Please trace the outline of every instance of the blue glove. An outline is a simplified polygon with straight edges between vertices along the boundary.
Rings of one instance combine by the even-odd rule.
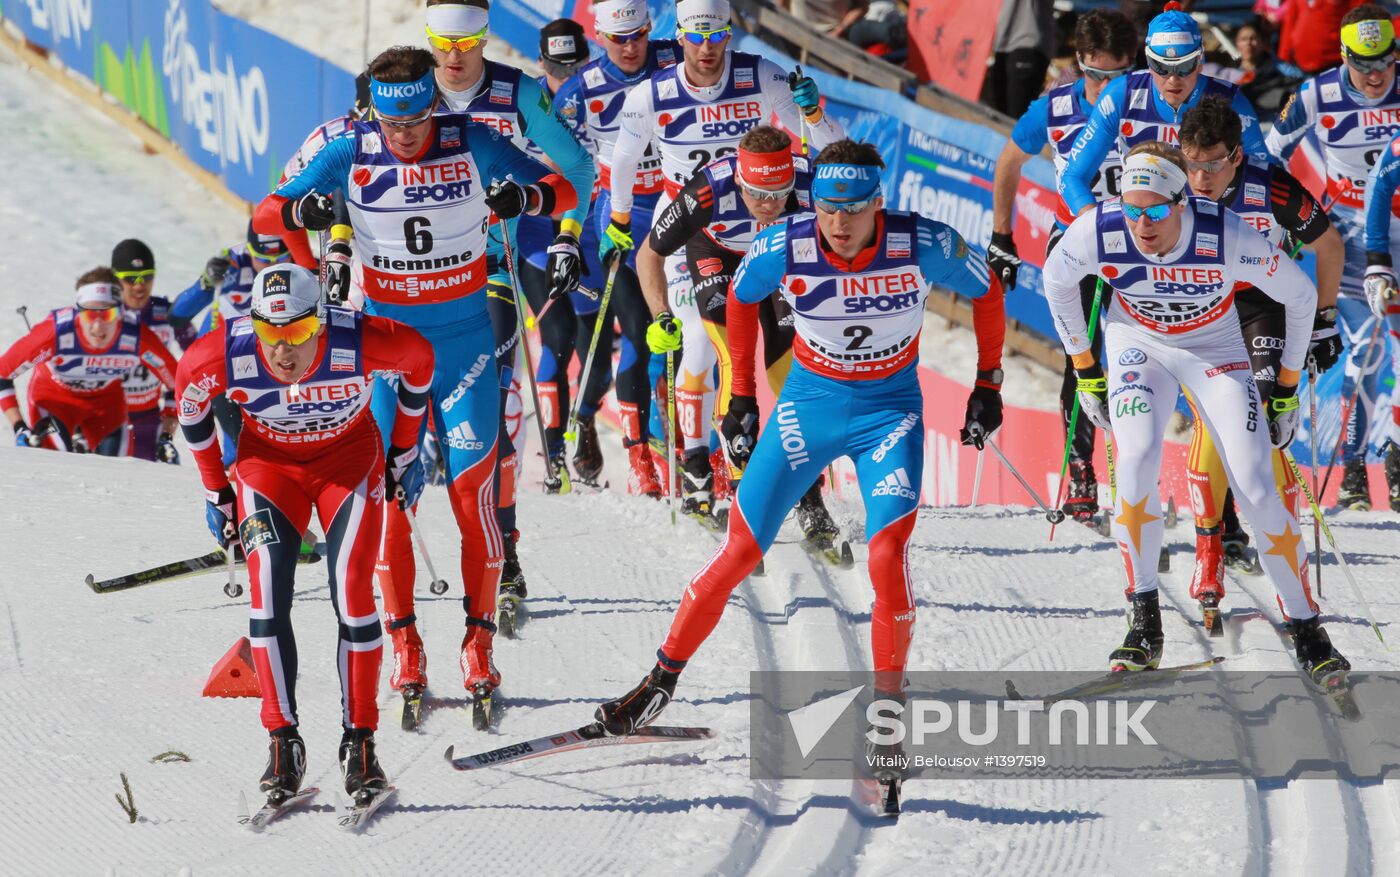
[[[817,85],[813,79],[804,76],[799,78],[794,75],[789,77],[789,83],[795,104],[802,110],[803,114],[809,116],[820,107],[820,95]]]
[[[222,547],[227,547],[235,535],[233,522],[236,508],[236,495],[231,486],[226,485],[218,491],[206,493],[206,522],[217,543]]]
[[[417,445],[407,448],[391,447],[386,456],[385,470],[386,478],[386,494],[390,497],[396,499],[400,508],[410,508],[417,503],[424,487],[424,473]]]
[[[14,425],[15,441],[15,446],[23,448],[34,447],[38,447],[41,441],[40,438],[33,433],[22,421]]]
[[[599,252],[599,259],[604,268],[610,268],[612,258],[625,258],[634,247],[634,242],[631,233],[630,221],[619,222],[616,218],[612,218],[608,226],[600,237]]]

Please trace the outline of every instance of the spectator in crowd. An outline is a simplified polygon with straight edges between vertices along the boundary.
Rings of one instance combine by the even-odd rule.
[[[1019,118],[1042,91],[1053,50],[1054,14],[1053,0],[1004,0],[998,20],[994,45],[994,63],[990,72],[986,102],[999,111],[1014,118]]]
[[[893,0],[872,0],[864,17],[854,23],[847,32],[846,38],[855,45],[870,53],[884,58],[892,63],[902,64],[907,57],[908,27],[907,4]]]
[[[1287,4],[1287,0],[1256,0],[1253,10],[1260,22],[1262,22],[1268,32],[1273,32],[1277,30],[1282,21],[1284,8]]]
[[[835,38],[846,38],[849,29],[866,16],[870,6],[870,0],[778,0],[778,5],[803,21]]]
[[[1276,118],[1283,103],[1299,82],[1305,78],[1301,70],[1291,65],[1281,63],[1270,50],[1268,36],[1262,23],[1256,21],[1239,26],[1234,35],[1234,43],[1239,56],[1237,66],[1242,75],[1238,78],[1237,83],[1256,109],[1262,122],[1271,122]]]
[[[1365,0],[1285,0],[1278,52],[1279,59],[1295,66],[1310,77],[1341,64],[1340,41],[1341,20],[1348,12],[1362,5]]]

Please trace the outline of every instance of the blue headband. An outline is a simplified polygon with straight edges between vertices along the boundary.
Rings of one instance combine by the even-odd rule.
[[[852,202],[866,200],[878,194],[880,185],[879,168],[868,165],[840,164],[821,164],[816,166],[811,192],[814,199],[829,202]]]
[[[391,116],[416,116],[426,112],[432,104],[436,94],[434,71],[430,70],[416,81],[405,83],[388,83],[373,79],[370,82],[371,99],[376,114]]]

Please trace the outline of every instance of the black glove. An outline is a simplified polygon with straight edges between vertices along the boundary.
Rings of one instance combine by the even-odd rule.
[[[1299,401],[1297,397],[1298,386],[1284,386],[1276,385],[1269,398],[1267,408],[1267,417],[1271,440],[1275,448],[1286,448],[1292,441],[1299,422]]]
[[[200,279],[200,286],[207,290],[219,288],[223,284],[233,264],[228,257],[228,251],[224,250],[221,254],[214,256],[207,261],[204,271]]]
[[[386,455],[385,473],[386,477],[386,494],[392,499],[397,500],[400,508],[410,508],[417,503],[424,486],[424,475],[417,445],[406,448],[391,447]]]
[[[1340,335],[1336,327],[1337,311],[1335,307],[1317,309],[1308,354],[1311,359],[1316,373],[1320,375],[1328,370],[1338,362],[1343,351]]]
[[[330,228],[335,222],[334,202],[332,197],[311,192],[304,196],[297,202],[295,215],[303,228],[314,231],[323,231]]]
[[[485,197],[486,204],[500,219],[509,220],[528,212],[529,200],[529,190],[511,180],[497,180],[490,187]]]
[[[963,445],[973,445],[981,450],[986,440],[1001,426],[1003,419],[1003,403],[999,385],[994,387],[979,379],[968,399],[965,415],[965,425],[960,432],[960,440]]]
[[[234,522],[236,507],[236,494],[231,486],[226,485],[218,491],[206,493],[206,522],[211,533],[221,547],[227,547],[231,540],[236,539],[236,526]]]
[[[163,433],[158,438],[155,449],[156,459],[160,462],[171,464],[179,464],[180,458],[178,451],[173,441],[173,436],[168,433]]]
[[[580,281],[582,261],[578,239],[571,233],[563,232],[556,236],[547,253],[546,269],[549,285],[549,298],[554,299],[565,295],[577,289]]]
[[[1111,430],[1111,424],[1108,406],[1108,395],[1106,379],[1103,369],[1097,361],[1090,366],[1082,369],[1076,368],[1078,398],[1082,412],[1088,417],[1094,425],[1103,430]]]
[[[352,250],[347,240],[332,240],[327,248],[325,262],[327,297],[331,304],[342,304],[348,300],[351,288],[351,268]]]
[[[731,396],[728,409],[721,421],[720,429],[726,445],[731,465],[737,470],[742,470],[747,464],[752,454],[759,430],[759,412],[755,396]]]
[[[1022,262],[1012,234],[993,232],[988,250],[987,261],[993,275],[1001,279],[1004,287],[1011,290],[1016,287],[1018,270]]]

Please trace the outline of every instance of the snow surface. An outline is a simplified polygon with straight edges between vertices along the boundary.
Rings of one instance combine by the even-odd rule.
[[[910,781],[901,820],[880,823],[850,805],[848,782],[757,782],[748,775],[749,670],[868,667],[870,592],[858,539],[856,572],[832,572],[807,558],[790,523],[768,557],[768,577],[741,585],[714,635],[692,662],[665,721],[713,726],[718,738],[697,745],[579,752],[471,774],[455,773],[441,759],[447,745],[474,752],[584,723],[598,701],[625,691],[647,670],[686,581],[717,542],[689,522],[672,531],[664,506],[613,491],[542,497],[538,459],[528,459],[521,489],[522,559],[530,579],[532,618],[518,641],[499,640],[495,658],[505,677],[495,731],[472,731],[455,658],[462,625],[458,591],[435,598],[419,587],[419,611],[433,689],[422,732],[403,734],[388,708],[378,737],[380,758],[400,790],[361,837],[339,833],[332,817],[339,712],[332,617],[323,565],[299,568],[295,620],[302,659],[299,694],[310,782],[326,791],[310,806],[255,836],[234,823],[240,790],[253,797],[267,748],[256,701],[200,698],[209,668],[247,628],[247,603],[223,597],[219,574],[99,596],[81,582],[208,551],[195,469],[0,447],[0,545],[8,570],[0,595],[0,732],[10,801],[0,817],[0,874],[653,874],[657,873],[1056,874],[1394,874],[1400,845],[1400,804],[1395,785],[1312,780],[1264,786],[1247,781]],[[63,96],[0,52],[0,105],[19,120],[0,147],[6,166],[28,168],[42,155],[44,173],[12,174],[0,265],[11,282],[0,289],[0,344],[19,335],[13,308],[27,302],[34,314],[67,301],[74,274],[104,260],[116,238],[138,232],[155,246],[167,294],[196,274],[207,253],[242,234],[242,220],[85,108],[54,114]],[[1044,521],[1023,511],[924,508],[909,556],[920,616],[911,669],[1099,669],[1121,633],[1121,565],[1113,546],[1080,527],[1064,526],[1047,546]],[[1232,669],[1291,670],[1273,595],[1263,579],[1230,582],[1231,632],[1222,640],[1204,640],[1186,607],[1188,523],[1171,534],[1179,558],[1163,589],[1168,662],[1229,654]],[[1385,629],[1396,639],[1399,515],[1342,513],[1331,523]],[[1400,669],[1400,657],[1380,648],[1330,563],[1325,604],[1330,634],[1359,670]],[[439,569],[452,569],[453,530],[443,491],[428,490],[420,517]],[[113,798],[126,772],[140,817],[132,826]],[[838,519],[858,531],[858,496],[833,500]],[[605,435],[609,479],[623,483],[619,442]],[[189,763],[151,763],[169,749],[188,754]]]

